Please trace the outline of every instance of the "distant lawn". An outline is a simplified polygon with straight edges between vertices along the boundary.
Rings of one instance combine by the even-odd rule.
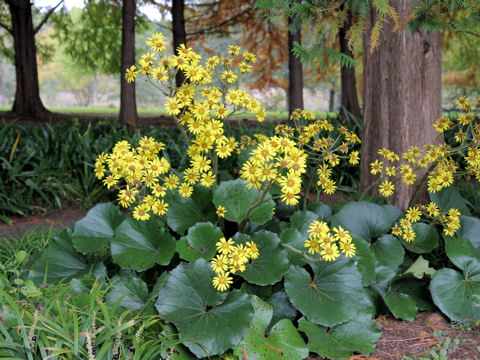
[[[105,107],[67,107],[63,108],[53,107],[47,109],[53,112],[68,114],[87,114],[110,115],[118,115],[120,109]],[[154,109],[139,109],[138,111],[139,115],[148,115],[152,116],[159,115],[167,115],[166,110]],[[267,111],[266,118],[271,119],[286,119],[288,115],[287,111]],[[336,117],[338,113],[336,112],[314,112],[315,116],[319,119],[329,117]],[[254,119],[255,115],[251,113],[239,113],[237,117],[241,118]],[[10,111],[12,107],[8,106],[0,106],[0,111]]]

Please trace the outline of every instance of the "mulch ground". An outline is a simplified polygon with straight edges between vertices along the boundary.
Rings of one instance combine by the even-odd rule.
[[[382,335],[376,346],[375,354],[368,355],[354,355],[349,360],[392,360],[437,359],[444,360],[445,357],[440,357],[441,350],[446,351],[446,359],[451,360],[480,360],[480,326],[451,325],[440,313],[419,313],[414,321],[410,322],[397,320],[391,316],[379,316],[376,320],[377,327],[382,331]],[[0,237],[15,238],[28,231],[55,229],[61,230],[66,227],[73,227],[74,223],[86,215],[86,210],[80,209],[67,209],[61,210],[57,209],[45,215],[37,215],[26,218],[19,217],[11,219],[11,224],[0,223]],[[323,360],[324,358],[312,355],[308,360]]]

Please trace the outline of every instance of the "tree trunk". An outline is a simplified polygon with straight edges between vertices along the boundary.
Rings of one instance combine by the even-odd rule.
[[[333,112],[335,109],[335,94],[336,94],[335,90],[335,86],[332,82],[330,85],[329,96],[329,101],[328,110],[329,112]]]
[[[293,17],[288,17],[288,50],[289,54],[288,63],[289,76],[288,99],[287,99],[289,115],[296,109],[304,109],[303,94],[303,83],[302,64],[299,59],[294,55],[293,50],[295,41],[301,44],[301,30],[299,27],[294,34],[289,28],[293,21]]]
[[[14,47],[14,52],[16,79],[16,89],[14,102],[12,112],[25,116],[32,116],[42,118],[48,118],[52,115],[44,106],[40,97],[35,42],[31,5],[30,0],[9,0],[8,2],[10,9]]]
[[[361,110],[359,105],[356,84],[355,67],[341,66],[341,104],[340,115],[345,117],[344,110],[347,111],[357,118],[362,118]],[[348,40],[346,39],[346,35],[352,24],[352,17],[350,11],[349,11],[346,19],[343,25],[339,30],[339,34],[340,52],[353,58],[354,58],[353,53],[348,46]]]
[[[123,20],[122,25],[122,37],[121,60],[121,77],[120,112],[119,116],[121,125],[126,128],[128,125],[137,127],[138,117],[136,103],[135,86],[135,82],[127,83],[124,75],[126,70],[135,64],[135,24],[136,0],[123,0],[122,15]]]
[[[438,141],[432,125],[441,114],[441,45],[439,33],[412,33],[405,29],[392,33],[393,24],[384,24],[379,46],[372,54],[369,48],[369,38],[375,16],[372,11],[368,18],[367,30],[364,35],[364,82],[363,86],[364,108],[362,137],[361,188],[365,189],[379,177],[370,174],[370,163],[376,159],[378,149],[386,147],[400,155],[414,145],[434,144]],[[395,183],[396,189],[392,204],[405,210],[416,186],[407,186],[399,181]],[[397,10],[400,17],[400,23],[404,22],[414,1],[410,0],[393,0],[392,4]],[[423,174],[417,172],[417,183]]]
[[[185,28],[184,7],[184,0],[172,0],[172,7],[171,11],[172,17],[172,25],[173,39],[174,55],[178,54],[177,48],[182,44],[187,44],[186,32]],[[183,84],[185,80],[185,76],[182,71],[178,71],[176,75],[176,86],[179,87]]]

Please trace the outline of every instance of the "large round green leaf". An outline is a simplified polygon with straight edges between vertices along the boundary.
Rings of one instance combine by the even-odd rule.
[[[317,214],[320,220],[326,221],[326,222],[330,221],[331,215],[332,215],[332,211],[330,207],[326,204],[321,202],[312,202],[307,205],[307,210],[311,211]]]
[[[294,213],[290,219],[291,224],[292,228],[295,228],[300,231],[300,232],[306,239],[308,236],[308,229],[311,223],[316,220],[319,220],[319,215],[311,211],[305,210],[303,211],[298,211]]]
[[[332,217],[332,226],[341,226],[349,231],[353,234],[363,238],[369,241],[373,238],[377,238],[388,232],[394,224],[395,220],[391,212],[386,207],[369,202],[363,201],[358,202],[351,202],[342,207],[340,211]]]
[[[470,321],[474,322],[480,320],[480,308],[478,305],[478,296],[480,293],[480,275],[467,278],[460,273],[452,269],[444,268],[435,273],[430,284],[430,289],[434,303],[439,309],[453,321]]]
[[[72,245],[71,230],[67,229],[62,232],[58,235],[54,237],[52,242],[49,247],[45,250],[31,268],[30,277],[36,285],[42,284],[44,280],[48,283],[53,283],[82,274],[87,268],[86,260],[84,256],[76,251]]]
[[[429,196],[432,202],[436,203],[442,212],[446,212],[452,208],[458,209],[462,215],[471,215],[465,200],[461,195],[459,191],[453,186],[448,186],[450,187],[445,188],[438,192],[434,193],[429,193]]]
[[[148,300],[148,288],[146,283],[141,279],[135,276],[130,277],[116,278],[112,278],[113,285],[108,292],[106,296],[107,301],[115,304],[118,300],[120,306],[129,310],[136,311],[143,309]]]
[[[317,324],[330,327],[349,320],[353,318],[362,308],[362,303],[365,296],[365,291],[362,285],[362,277],[354,265],[349,261],[345,259],[340,259],[333,263],[322,262],[310,264],[314,273],[313,280],[309,273],[303,268],[296,266],[291,266],[290,270],[286,275],[284,284],[286,292],[292,304],[306,317],[311,321]]]
[[[234,238],[235,242],[242,245],[248,241],[252,241],[258,246],[259,252],[259,257],[246,265],[245,271],[237,274],[246,280],[251,283],[264,286],[274,284],[281,280],[288,270],[289,263],[286,250],[281,244],[280,239],[275,233],[264,231],[260,231],[253,234],[253,236],[247,236],[243,234],[237,234]]]
[[[298,332],[289,319],[283,319],[274,325],[270,331],[268,337],[265,336],[265,332],[272,319],[272,306],[253,295],[252,302],[255,313],[245,337],[238,347],[234,350],[234,354],[239,358],[246,359],[264,359],[268,360],[287,359],[294,360],[306,358],[309,354],[308,348]]]
[[[169,207],[166,216],[168,226],[177,233],[183,235],[187,229],[193,226],[198,222],[203,222],[208,221],[215,222],[217,217],[215,208],[212,203],[212,192],[208,189],[201,186],[195,186],[192,197],[188,198],[183,198],[176,192],[168,192],[166,197]]]
[[[282,319],[287,318],[293,321],[296,317],[298,313],[297,311],[290,302],[287,295],[284,291],[277,291],[267,298],[266,301],[271,305],[273,309],[273,313],[272,322],[275,323]]]
[[[418,311],[417,306],[415,302],[412,297],[408,294],[393,291],[390,289],[384,295],[383,299],[391,312],[396,317],[404,320],[413,321]]]
[[[459,230],[455,233],[455,237],[465,238],[470,240],[472,244],[479,253],[480,251],[480,220],[476,218],[467,216],[460,216],[461,226]]]
[[[480,275],[480,253],[474,248],[472,244],[468,239],[462,238],[453,238],[451,239],[446,239],[445,251],[450,260],[459,268],[470,277],[477,275]]]
[[[215,189],[213,197],[213,202],[217,208],[221,205],[226,208],[225,218],[228,220],[240,223],[245,219],[250,207],[261,200],[263,191],[260,191],[254,188],[248,189],[242,179],[238,179],[236,180],[224,181]],[[272,199],[270,194],[267,193],[262,203],[255,208],[249,215],[249,220],[257,224],[262,225],[272,218],[275,203]]]
[[[177,250],[181,258],[188,261],[193,261],[200,257],[209,260],[216,255],[216,244],[223,235],[222,231],[211,223],[207,222],[205,223],[199,223],[189,229],[188,234],[185,238],[177,242]]]
[[[200,258],[191,264],[182,263],[172,270],[165,285],[160,289],[155,306],[161,317],[176,326],[181,340],[198,358],[222,354],[229,349],[237,346],[248,329],[253,312],[250,300],[247,294],[238,290],[234,290],[228,293],[219,293],[212,287],[212,279],[214,274],[206,260]]]
[[[435,308],[430,299],[428,289],[427,291],[428,280],[416,277],[413,273],[406,273],[396,276],[390,283],[390,291],[395,293],[399,293],[408,294],[415,303],[420,311],[434,311]],[[428,261],[427,264],[428,267]]]
[[[429,253],[438,246],[439,242],[439,236],[437,230],[431,225],[425,223],[419,222],[421,223],[415,223],[412,227],[416,235],[415,239],[411,242],[406,242],[402,237],[400,240],[404,247],[410,251],[418,254]]]
[[[395,269],[403,263],[404,257],[405,252],[401,244],[395,236],[387,234],[381,237],[375,241],[375,243],[371,246],[379,265],[386,266]]]
[[[357,268],[361,274],[363,279],[363,283],[366,287],[370,284],[375,282],[375,271],[377,260],[374,254],[371,249],[370,244],[365,240],[357,236],[353,236],[352,241],[356,248],[356,253],[355,257]]]
[[[287,228],[281,233],[280,237],[282,244],[286,244],[298,250],[304,252],[308,250],[305,246],[305,238],[300,232],[300,231],[295,228]],[[295,252],[287,248],[287,253],[290,264],[302,266],[307,263],[305,257],[301,254]]]
[[[110,242],[114,235],[115,230],[123,221],[125,217],[116,206],[110,203],[106,203],[102,204],[99,204],[89,210],[85,217],[75,223],[73,234],[72,236],[74,245],[77,250],[85,254],[90,253],[98,249],[108,242]]]
[[[381,331],[377,327],[371,316],[366,314],[361,314],[350,321],[336,326],[330,329],[313,323],[302,317],[298,322],[300,331],[304,332],[308,338],[308,347],[311,352],[314,352],[321,356],[334,359],[339,358],[348,358],[355,352],[359,352],[363,354],[369,354],[375,351],[375,346],[381,335]]]
[[[115,237],[111,243],[111,251],[114,261],[122,267],[142,271],[153,267],[155,263],[162,265],[168,265],[175,252],[175,241],[173,237],[163,229],[162,224],[157,217],[146,221],[137,221],[132,218],[128,218],[115,230]]]

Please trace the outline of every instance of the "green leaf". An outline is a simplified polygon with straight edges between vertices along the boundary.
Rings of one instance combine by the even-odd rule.
[[[408,294],[415,302],[417,306],[420,311],[434,311],[436,307],[432,304],[427,287],[430,281],[425,278],[423,279],[418,279],[411,273],[405,273],[395,277],[390,283],[390,288],[391,292]]]
[[[259,250],[259,257],[246,264],[246,268],[244,272],[237,273],[244,279],[251,283],[262,286],[274,284],[282,279],[282,277],[288,272],[289,263],[286,250],[281,245],[280,238],[274,233],[266,231],[254,232],[253,236],[249,236],[239,233],[234,237],[234,241],[239,244],[244,244],[248,241],[253,241],[257,246]]]
[[[479,253],[480,251],[480,220],[476,218],[462,215],[460,216],[461,226],[459,230],[455,233],[455,237],[465,238],[471,241],[472,244]]]
[[[298,211],[294,213],[290,219],[291,225],[292,227],[297,229],[305,239],[308,238],[308,233],[307,231],[311,223],[316,220],[319,220],[319,216],[315,213],[310,211],[305,210],[303,211]]]
[[[322,262],[310,264],[314,273],[313,280],[308,272],[304,269],[298,266],[291,266],[290,270],[286,275],[284,284],[286,292],[292,304],[306,317],[311,321],[317,324],[330,327],[349,320],[353,318],[362,308],[362,302],[365,296],[365,291],[362,285],[362,278],[359,272],[351,262],[345,259],[339,259],[332,263]]]
[[[418,254],[429,253],[438,246],[439,242],[439,237],[438,233],[434,227],[430,225],[421,222],[419,223],[415,223],[412,227],[416,235],[415,239],[411,242],[406,242],[402,237],[400,240],[404,247],[410,251]]]
[[[211,223],[207,222],[208,223],[199,223],[192,227],[188,231],[188,235],[184,238],[182,242],[178,241],[177,244],[177,250],[181,258],[188,261],[193,261],[201,257],[207,260],[209,260],[215,256],[216,252],[216,244],[223,235],[222,231],[217,227]]]
[[[253,295],[252,303],[255,313],[245,337],[238,347],[234,351],[234,355],[239,358],[258,359],[268,359],[275,360],[280,358],[293,360],[306,358],[309,353],[305,343],[289,318],[281,320],[272,327],[268,337],[265,336],[265,332],[271,321],[273,312],[271,306],[257,297]]]
[[[224,181],[214,190],[213,198],[213,202],[217,208],[221,205],[225,207],[226,211],[225,215],[225,219],[239,223],[244,220],[250,207],[257,202],[261,200],[262,192],[252,187],[250,190],[246,187],[245,182],[241,179]],[[275,202],[272,200],[271,196],[268,192],[264,199],[264,202],[255,208],[249,215],[249,220],[257,224],[262,225],[264,224],[273,217],[273,210],[275,206]]]
[[[378,238],[389,231],[393,225],[395,221],[391,213],[386,207],[369,202],[363,201],[358,202],[351,202],[342,207],[340,211],[332,217],[332,226],[341,226],[351,232],[351,233],[369,241],[374,238]]]
[[[250,300],[247,294],[238,290],[234,290],[228,293],[219,293],[212,287],[212,279],[214,274],[206,260],[200,258],[191,264],[182,263],[172,270],[165,285],[160,289],[155,307],[162,318],[176,326],[179,332],[180,339],[198,358],[222,354],[229,349],[237,346],[248,329],[251,318],[253,314]]]
[[[375,351],[375,346],[381,335],[381,331],[377,327],[375,323],[370,315],[362,314],[347,322],[336,326],[330,329],[315,324],[302,317],[298,322],[300,331],[304,332],[308,338],[308,346],[309,350],[323,357],[334,358],[347,358],[353,355],[354,351],[364,354],[369,354]]]
[[[357,268],[362,275],[364,285],[367,286],[370,284],[375,282],[375,271],[377,260],[375,256],[370,247],[370,244],[365,240],[357,236],[353,236],[352,241],[356,248],[356,254],[354,258],[357,262]]]
[[[385,266],[395,269],[403,263],[404,257],[405,252],[401,244],[395,236],[387,234],[379,238],[372,246],[372,250],[379,264]]]
[[[143,309],[148,300],[148,288],[146,283],[141,279],[135,276],[129,276],[131,277],[115,278],[112,279],[114,283],[112,287],[108,292],[106,296],[107,301],[115,303],[120,299],[119,305],[127,310],[138,311]]]
[[[438,192],[434,193],[429,193],[430,200],[437,204],[441,212],[447,212],[452,208],[458,209],[462,215],[471,215],[465,200],[461,195],[459,191],[453,186],[448,186],[450,187],[445,188]]]
[[[110,203],[105,203],[103,204],[98,204],[89,211],[84,218],[75,223],[73,234],[72,236],[74,245],[77,250],[85,254],[93,252],[100,248],[105,244],[111,241],[114,236],[115,230],[125,219],[125,215],[121,213],[117,207]]]
[[[371,284],[370,287],[376,291],[379,295],[383,297],[387,290],[389,283],[396,275],[395,270],[389,267],[385,266],[377,266],[375,270],[375,274],[376,282]]]
[[[430,289],[434,303],[439,309],[453,321],[470,321],[475,322],[480,320],[480,306],[478,306],[478,296],[480,293],[480,276],[478,275],[473,278],[467,278],[460,273],[452,269],[444,268],[435,273],[430,284]]]
[[[330,207],[328,205],[321,202],[310,202],[307,206],[307,210],[311,211],[317,214],[319,218],[319,219],[324,221],[329,222],[332,215],[332,211]]]
[[[468,239],[462,238],[454,238],[450,239],[446,239],[445,251],[448,257],[455,265],[466,273],[471,277],[476,275],[480,275],[480,253],[474,248],[472,244]]]
[[[306,251],[305,244],[305,237],[295,228],[287,228],[281,233],[280,237],[282,244],[287,244],[300,251]],[[307,262],[304,256],[288,249],[286,249],[289,262],[294,265],[302,266],[306,264]]]
[[[418,311],[417,306],[415,302],[410,295],[404,293],[396,292],[389,290],[383,297],[384,300],[389,309],[396,318],[399,318],[404,320],[413,321]]]
[[[166,200],[169,204],[169,208],[166,215],[168,226],[178,234],[183,235],[185,231],[199,222],[204,222],[209,221],[213,222],[217,220],[216,212],[211,199],[211,191],[201,186],[195,186],[192,198],[184,198],[175,192],[167,192]]]
[[[50,246],[45,250],[37,261],[33,264],[31,269],[33,274],[29,275],[36,285],[42,284],[45,278],[46,283],[55,283],[65,279],[77,276],[87,270],[86,258],[75,250],[72,243],[72,233],[71,229],[66,229],[58,235],[54,237]]]
[[[426,274],[427,275],[431,276],[437,271],[433,268],[429,267],[429,262],[426,260],[420,255],[416,260],[404,273],[405,274],[411,273],[415,278],[420,279],[424,278]]]
[[[287,318],[293,321],[296,317],[298,312],[289,301],[288,297],[284,291],[277,291],[265,300],[273,307],[273,313],[272,322],[275,323],[282,319]]]
[[[128,218],[115,230],[115,237],[111,243],[111,252],[114,261],[122,267],[142,271],[153,267],[155,263],[162,265],[168,265],[175,252],[175,241],[173,237],[163,229],[163,225],[158,218],[154,217],[146,221],[137,221],[132,218]]]

